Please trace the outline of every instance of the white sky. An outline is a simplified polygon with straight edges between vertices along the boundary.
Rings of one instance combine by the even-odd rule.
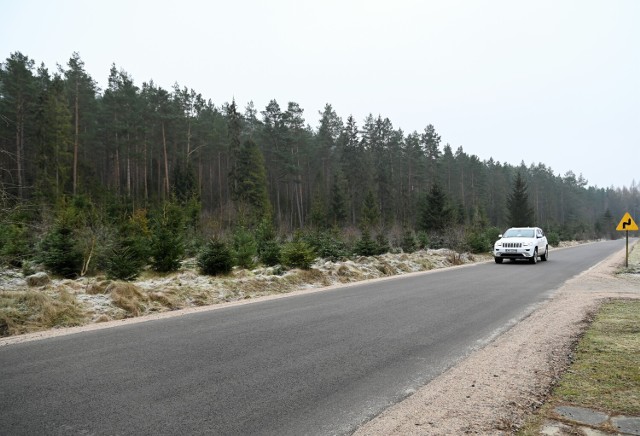
[[[562,176],[569,170],[585,177],[591,186],[615,188],[640,184],[640,0],[486,0],[395,1],[363,0],[215,0],[211,1],[111,0],[0,0],[0,60],[18,51],[54,71],[57,63],[65,66],[74,51],[79,52],[88,73],[105,89],[111,63],[130,74],[138,86],[150,80],[170,91],[174,83],[194,89],[218,106],[235,98],[242,111],[251,99],[259,113],[274,98],[284,111],[291,100],[303,107],[306,121],[315,128],[326,102],[345,120],[351,113],[361,127],[367,115],[387,117],[407,134],[431,124],[454,151],[461,145],[467,154],[514,165],[543,163]]]

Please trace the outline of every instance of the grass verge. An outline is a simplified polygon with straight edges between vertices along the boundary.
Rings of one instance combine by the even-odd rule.
[[[46,293],[30,290],[25,291],[0,291],[0,337],[20,334],[32,331],[60,327],[68,327],[81,325],[86,322],[86,316],[83,309],[69,292],[61,290]]]
[[[538,435],[545,419],[555,419],[553,409],[558,406],[567,405],[588,408],[604,412],[612,416],[617,415],[640,416],[640,300],[621,300],[608,301],[598,311],[592,324],[577,345],[573,363],[563,376],[546,403],[535,416],[531,417],[519,433],[521,435]]]

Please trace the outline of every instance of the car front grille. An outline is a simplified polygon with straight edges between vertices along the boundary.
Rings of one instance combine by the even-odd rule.
[[[522,243],[506,242],[508,243],[503,243],[503,247],[506,248],[520,248],[522,247]]]

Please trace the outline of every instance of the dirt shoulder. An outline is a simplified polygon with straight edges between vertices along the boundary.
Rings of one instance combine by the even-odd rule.
[[[625,253],[621,252],[612,256],[584,273],[570,280],[550,299],[524,320],[489,344],[446,372],[404,401],[393,406],[357,430],[355,435],[382,435],[511,434],[521,426],[526,416],[539,407],[560,375],[569,364],[572,347],[588,324],[590,317],[602,302],[611,298],[640,298],[640,274],[620,274],[616,272],[624,263]]]

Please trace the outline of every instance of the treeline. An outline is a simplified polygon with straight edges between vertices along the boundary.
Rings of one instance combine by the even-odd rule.
[[[564,239],[615,237],[615,224],[624,213],[640,206],[639,187],[607,188],[590,187],[583,177],[570,172],[561,177],[542,163],[514,166],[491,159],[485,161],[444,143],[431,123],[420,132],[405,133],[385,117],[370,115],[360,122],[351,116],[343,120],[328,103],[316,117],[317,128],[311,128],[300,105],[290,101],[284,108],[274,99],[260,111],[251,103],[241,110],[234,101],[216,105],[196,91],[176,84],[168,91],[150,81],[137,86],[129,74],[113,65],[109,73],[107,90],[100,90],[76,52],[67,63],[53,71],[16,51],[0,65],[0,203],[4,219],[27,206],[38,213],[27,218],[44,229],[68,206],[87,203],[104,215],[115,214],[129,219],[141,210],[161,210],[168,201],[179,205],[200,233],[217,234],[234,231],[239,224],[251,230],[266,219],[280,236],[302,230],[333,229],[343,233],[367,231],[384,234],[438,230],[430,227],[429,195],[443,195],[447,229],[504,228],[511,224],[508,201],[518,174],[525,184],[532,225],[538,225]]]

